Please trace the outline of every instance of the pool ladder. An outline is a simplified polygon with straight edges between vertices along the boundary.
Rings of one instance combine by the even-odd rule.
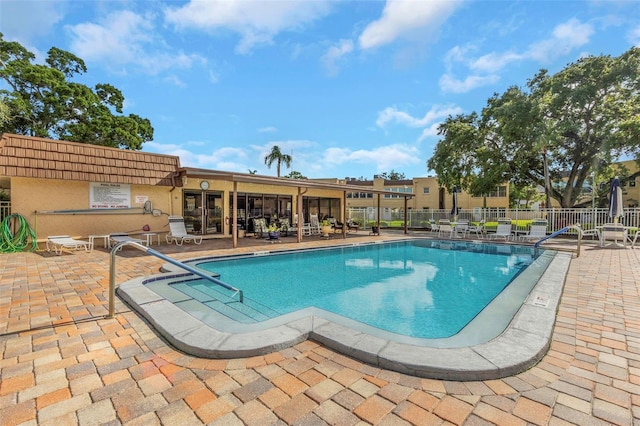
[[[107,318],[114,318],[115,314],[115,287],[116,265],[116,252],[128,245],[159,258],[213,283],[234,292],[232,298],[239,294],[239,302],[244,303],[244,296],[243,291],[221,281],[209,275],[198,269],[171,258],[159,252],[134,241],[124,241],[115,245],[111,251],[110,260],[109,300],[109,313]]]

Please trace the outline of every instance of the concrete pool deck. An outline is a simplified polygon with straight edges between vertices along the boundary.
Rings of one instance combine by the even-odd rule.
[[[0,254],[0,425],[35,424],[233,424],[244,425],[285,424],[577,424],[640,424],[640,250],[600,248],[587,240],[579,258],[573,256],[558,309],[549,350],[536,365],[519,374],[499,379],[457,382],[422,378],[376,367],[338,353],[312,339],[267,355],[214,361],[187,355],[167,344],[147,323],[118,300],[116,319],[106,319],[109,254],[102,250],[57,256],[44,253]],[[163,261],[126,248],[118,257],[117,283],[156,273]],[[230,245],[229,240],[207,240],[200,246],[160,246],[160,252],[182,259],[224,252]],[[252,251],[262,242],[246,240],[235,251]],[[334,243],[308,240],[302,246]]]

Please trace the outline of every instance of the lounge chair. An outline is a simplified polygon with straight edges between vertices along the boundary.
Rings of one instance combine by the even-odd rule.
[[[536,241],[543,239],[547,236],[547,225],[540,223],[532,223],[529,230],[526,234],[520,236],[520,241],[528,241],[530,242],[535,240]]]
[[[174,242],[179,246],[186,242],[193,242],[196,244],[202,244],[202,236],[198,236],[187,233],[183,217],[179,216],[169,216],[169,222],[170,232],[166,236],[166,240],[168,244]]]
[[[359,224],[356,222],[350,219],[346,222],[348,232],[351,232],[352,230],[357,233],[357,232],[359,228]]]
[[[626,247],[628,236],[628,230],[620,223],[605,223],[600,230],[600,247],[604,247],[606,241],[613,241],[617,245],[619,240]]]
[[[430,230],[433,232],[437,233],[439,232],[439,228],[438,225],[434,219],[430,219],[429,222]]]
[[[61,255],[64,249],[72,249],[76,250],[84,248],[87,253],[93,249],[93,244],[90,242],[80,240],[72,238],[68,235],[61,235],[59,236],[48,236],[46,243],[46,247],[47,251],[53,250],[57,255]]]
[[[126,242],[134,242],[142,245],[146,245],[147,241],[129,236],[127,233],[113,233],[109,235],[109,248],[111,248],[115,245],[119,243]]]
[[[499,223],[498,225],[495,233],[490,234],[490,237],[495,239],[500,238],[504,238],[505,240],[506,241],[510,239],[512,235],[511,230],[511,224],[509,223]]]

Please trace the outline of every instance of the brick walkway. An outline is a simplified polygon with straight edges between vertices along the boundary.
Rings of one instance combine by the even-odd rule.
[[[226,360],[199,359],[176,351],[157,336],[149,326],[120,302],[116,303],[117,318],[106,320],[109,254],[102,249],[55,256],[45,253],[0,254],[0,425],[89,425],[98,424],[157,425],[266,425],[270,424],[335,425],[441,425],[528,425],[605,424],[640,425],[640,249],[600,249],[587,242],[580,257],[573,259],[559,310],[550,351],[537,366],[516,376],[481,382],[452,382],[417,378],[369,366],[339,354],[310,340],[268,356]],[[157,272],[162,261],[127,247],[117,258],[117,282]],[[208,240],[201,246],[161,246],[161,251],[175,258],[185,258],[223,252],[231,240]],[[238,250],[254,250],[266,243],[245,239]],[[328,242],[307,241],[304,246],[341,242],[339,238]]]

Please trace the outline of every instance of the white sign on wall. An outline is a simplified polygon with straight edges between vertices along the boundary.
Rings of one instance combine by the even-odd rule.
[[[99,183],[92,182],[90,185],[90,209],[106,209],[131,208],[131,188],[129,184]]]

